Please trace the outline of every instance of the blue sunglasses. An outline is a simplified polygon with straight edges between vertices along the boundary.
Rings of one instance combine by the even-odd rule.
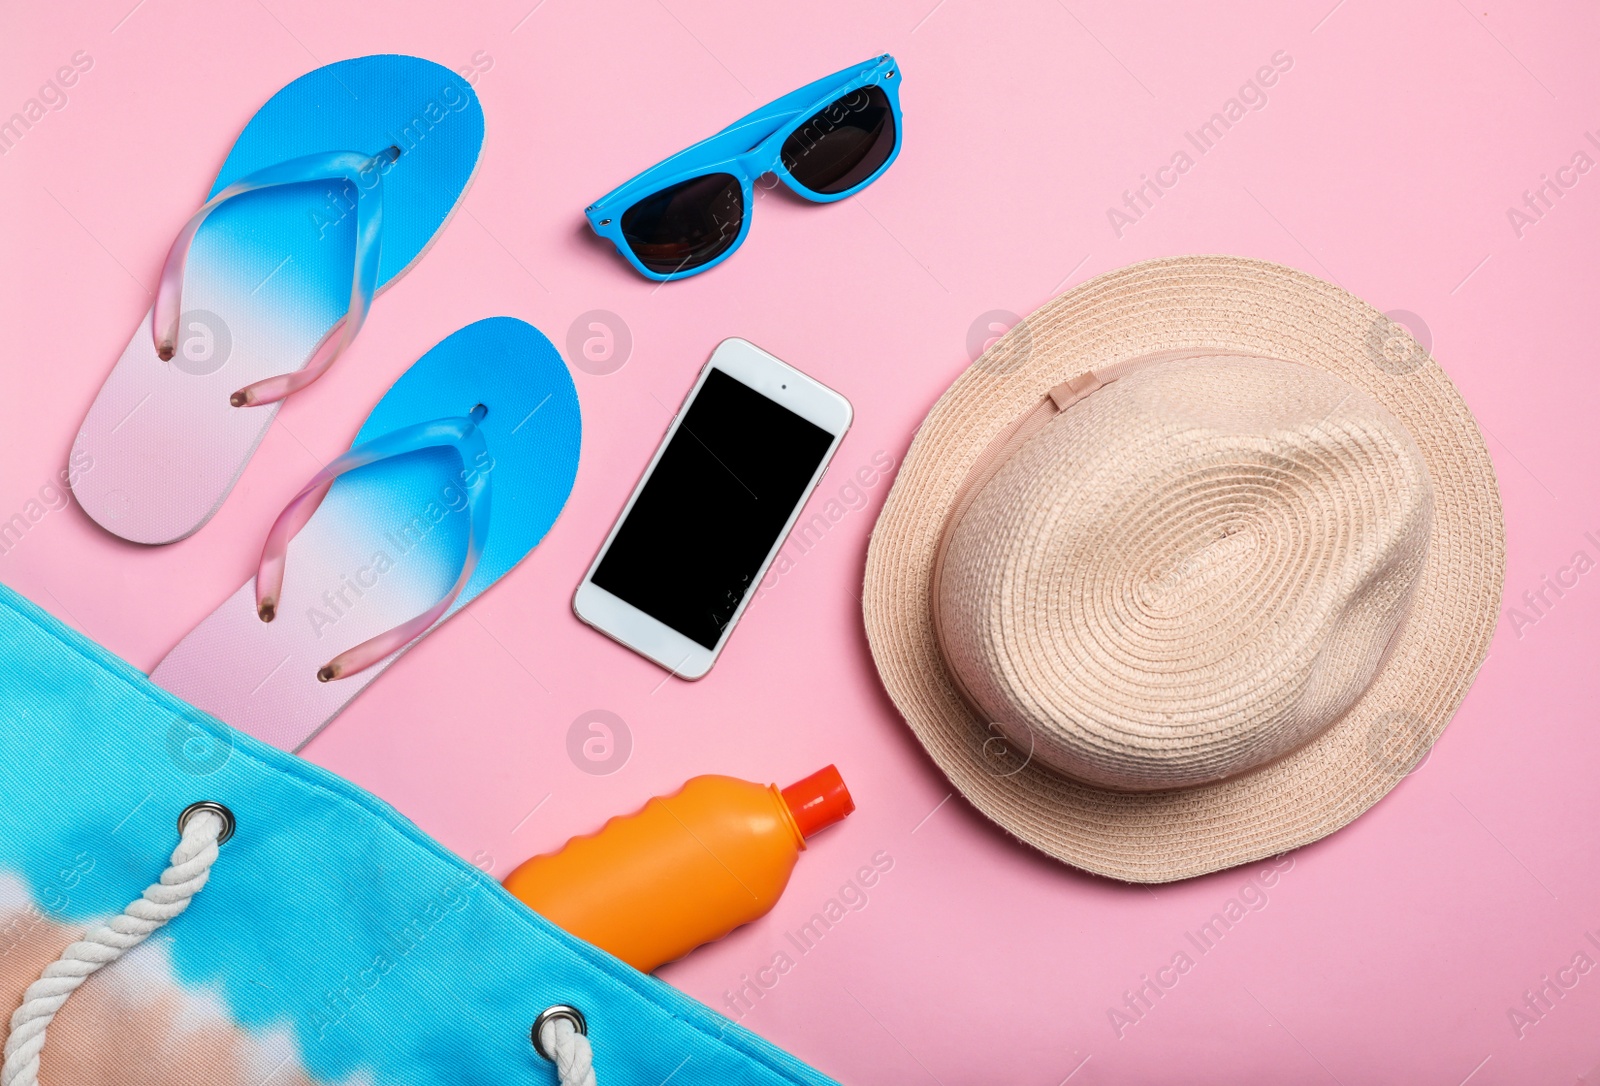
[[[802,198],[821,203],[843,200],[877,179],[898,156],[902,126],[898,92],[900,74],[894,58],[887,54],[804,86],[735,122],[731,126],[648,169],[584,209],[593,231],[610,241],[642,275],[661,282],[701,273],[727,259],[747,235],[754,179],[771,172]]]

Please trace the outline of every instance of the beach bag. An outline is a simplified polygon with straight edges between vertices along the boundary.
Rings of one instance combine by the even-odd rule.
[[[0,1032],[5,1036],[3,1086],[302,1086],[488,1086],[720,1084],[824,1084],[826,1078],[678,991],[558,929],[509,896],[492,878],[434,842],[389,806],[329,772],[230,729],[155,686],[139,672],[0,585]]]

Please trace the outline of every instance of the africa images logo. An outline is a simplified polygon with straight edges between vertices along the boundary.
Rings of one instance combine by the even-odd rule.
[[[1518,241],[1524,238],[1528,229],[1545,218],[1556,206],[1555,200],[1563,199],[1568,191],[1576,187],[1582,178],[1595,167],[1596,161],[1586,149],[1580,147],[1569,156],[1569,160],[1548,173],[1541,173],[1541,183],[1524,190],[1520,207],[1515,205],[1507,207],[1506,218]],[[1600,138],[1593,131],[1583,131],[1583,138],[1600,153]]]
[[[85,50],[79,50],[70,56],[70,63],[62,65],[39,89],[35,95],[26,99],[18,111],[0,120],[0,157],[9,154],[33,128],[42,123],[51,112],[61,112],[70,102],[69,90],[94,66],[94,58]]]
[[[1184,139],[1197,156],[1207,156],[1232,129],[1241,123],[1250,113],[1265,110],[1269,100],[1268,88],[1276,86],[1282,75],[1294,68],[1294,58],[1284,50],[1278,50],[1222,106],[1194,130],[1183,132]],[[1180,147],[1169,156],[1169,162],[1153,171],[1153,176],[1141,172],[1139,184],[1123,191],[1123,205],[1109,207],[1106,212],[1109,224],[1118,240],[1153,208],[1160,198],[1194,168],[1198,160],[1187,148]]]

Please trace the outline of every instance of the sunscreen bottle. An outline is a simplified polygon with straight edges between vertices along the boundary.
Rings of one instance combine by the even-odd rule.
[[[785,789],[718,775],[695,776],[674,794],[649,800],[637,813],[612,818],[595,833],[574,838],[556,852],[531,858],[512,872],[503,885],[515,896],[560,927],[647,972],[768,913],[784,889],[807,838],[845,818],[855,807],[837,769],[831,765]]]

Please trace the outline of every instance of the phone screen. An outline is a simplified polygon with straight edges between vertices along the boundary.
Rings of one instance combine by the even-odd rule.
[[[592,582],[709,650],[717,645],[832,443],[832,434],[713,366],[592,576]]]

